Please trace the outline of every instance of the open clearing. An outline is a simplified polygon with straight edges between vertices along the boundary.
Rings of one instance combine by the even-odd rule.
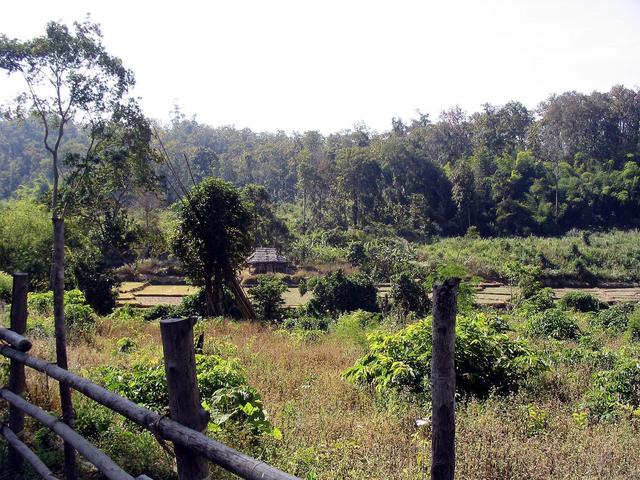
[[[176,305],[180,303],[185,296],[193,294],[197,291],[197,287],[186,285],[149,285],[142,282],[126,282],[122,284],[118,298],[118,304],[129,304],[140,307],[150,307],[161,304]],[[640,287],[628,287],[626,288],[558,288],[553,290],[557,299],[572,291],[581,291],[593,294],[608,304],[621,303],[640,303]],[[506,306],[511,297],[511,289],[507,285],[497,284],[480,284],[476,296],[476,304],[493,306],[498,308]],[[304,296],[300,295],[297,287],[289,287],[283,296],[286,307],[296,307],[306,303],[311,297],[311,293],[307,292]],[[387,283],[378,287],[379,295],[389,294],[390,287]]]

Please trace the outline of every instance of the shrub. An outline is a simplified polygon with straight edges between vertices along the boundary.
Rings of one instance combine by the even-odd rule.
[[[629,315],[628,320],[628,331],[631,341],[640,341],[640,306],[636,306],[633,312]]]
[[[278,434],[268,421],[260,396],[256,390],[247,385],[245,374],[237,359],[223,359],[216,355],[196,355],[196,374],[203,406],[211,415],[210,429],[222,428],[228,422],[236,422],[248,424],[254,434]],[[152,364],[138,363],[126,368],[110,366],[100,367],[95,370],[95,376],[100,379],[105,387],[120,394],[137,403],[158,412],[164,411],[168,404],[168,394],[164,366],[162,362]]]
[[[622,332],[627,329],[628,322],[630,313],[633,312],[633,304],[628,303],[613,306],[595,313],[589,317],[589,322],[591,326],[599,327],[612,332]]]
[[[12,276],[0,270],[0,302],[9,303],[11,302],[12,292],[12,287],[13,281]]]
[[[579,328],[574,319],[568,315],[565,311],[555,308],[535,314],[527,323],[526,329],[529,334],[533,336],[544,336],[560,340],[565,339],[576,339],[580,334]]]
[[[479,395],[486,395],[494,389],[500,392],[508,392],[516,389],[528,378],[546,368],[544,363],[524,341],[514,341],[504,334],[498,333],[489,327],[485,316],[481,314],[471,316],[459,316],[457,320],[455,353],[456,359],[456,387],[459,393]],[[408,326],[396,333],[391,334],[379,332],[371,335],[371,345],[368,353],[357,361],[355,365],[344,372],[343,376],[353,382],[374,386],[379,391],[391,388],[407,389],[415,393],[428,394],[432,340],[432,330],[431,319],[425,319]]]
[[[335,317],[338,313],[353,311],[360,309],[373,312],[377,310],[377,291],[371,280],[361,275],[346,276],[341,269],[313,282],[313,292],[314,296],[307,304],[308,311],[317,316],[322,316],[328,313]]]
[[[161,304],[152,307],[144,311],[143,316],[144,320],[151,321],[160,319],[174,317],[175,307],[169,305]]]
[[[32,292],[28,292],[28,308],[31,313],[42,315],[49,315],[53,313],[53,293],[54,292],[50,291],[38,293]]]
[[[596,312],[608,308],[607,304],[603,302],[595,296],[587,292],[575,291],[570,291],[559,300],[559,306],[565,310],[569,310],[569,309],[581,312]]]
[[[545,311],[554,307],[555,303],[553,290],[550,288],[542,288],[521,302],[517,309],[520,314],[526,317]]]
[[[135,350],[138,346],[137,342],[128,337],[123,337],[117,341],[116,346],[118,353],[125,353],[123,354],[129,353]]]
[[[289,330],[299,329],[302,330],[318,330],[327,331],[332,320],[330,317],[325,317],[302,315],[288,318],[282,323],[284,327]]]
[[[354,266],[359,266],[363,264],[367,261],[367,257],[364,244],[359,241],[354,241],[349,244],[348,250],[346,258],[349,263]]]
[[[282,295],[288,288],[281,279],[276,277],[261,276],[257,278],[258,284],[249,290],[249,295],[251,296],[258,318],[265,320],[280,320],[282,317],[282,308],[284,304]]]
[[[592,384],[586,395],[586,403],[591,417],[597,420],[614,420],[623,410],[640,408],[640,361],[636,359],[626,359],[618,362],[613,369],[595,373],[593,377]]]
[[[380,314],[374,314],[360,310],[340,316],[332,327],[332,331],[335,336],[343,341],[351,342],[361,347],[366,348],[368,347],[367,335],[375,329],[379,328],[381,319]]]
[[[426,315],[431,305],[431,303],[428,297],[428,293],[424,286],[407,272],[404,272],[394,278],[389,295],[392,304],[392,308],[402,315],[413,312],[417,315],[422,316]]]
[[[68,329],[73,332],[85,332],[94,328],[96,319],[94,312],[90,306],[82,304],[70,303],[65,305],[64,309],[65,315],[65,321]]]

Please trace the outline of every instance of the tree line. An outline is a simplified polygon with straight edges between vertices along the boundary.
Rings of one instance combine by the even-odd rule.
[[[158,206],[169,205],[180,196],[170,182],[190,185],[210,176],[220,177],[239,186],[262,184],[271,201],[298,205],[300,230],[362,228],[383,224],[406,238],[420,239],[436,235],[459,234],[474,226],[482,235],[558,234],[572,228],[632,227],[640,225],[640,91],[615,85],[609,92],[584,94],[573,91],[551,96],[532,111],[516,100],[502,106],[484,105],[481,111],[468,115],[457,106],[442,113],[436,121],[424,113],[409,121],[393,118],[391,130],[379,133],[359,124],[350,130],[327,135],[312,131],[302,133],[260,132],[228,126],[214,128],[186,116],[176,107],[168,124],[154,126],[165,154],[173,160],[172,164],[158,161],[153,174],[157,180]],[[47,180],[39,128],[33,119],[22,122],[0,121],[0,197],[7,198],[21,186],[37,179]],[[69,153],[87,143],[81,129],[71,127],[64,147]],[[130,190],[139,199],[143,192]]]

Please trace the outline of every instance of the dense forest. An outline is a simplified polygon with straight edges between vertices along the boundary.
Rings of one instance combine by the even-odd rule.
[[[273,203],[297,205],[300,231],[335,228],[390,228],[395,233],[412,240],[425,240],[434,236],[459,234],[474,226],[482,235],[560,234],[572,228],[637,227],[640,223],[640,90],[616,86],[607,93],[584,94],[573,91],[551,96],[532,111],[516,100],[501,106],[485,104],[482,110],[469,115],[457,107],[444,111],[436,121],[418,112],[418,118],[408,121],[393,118],[390,131],[379,133],[358,124],[351,130],[325,135],[315,131],[293,134],[260,132],[226,126],[213,128],[185,115],[176,107],[168,125],[155,125],[156,146],[170,162],[157,160],[154,181],[133,182],[134,174],[115,189],[114,209],[136,204],[150,210],[173,203],[180,193],[175,184],[191,185],[209,176],[219,176],[239,186],[262,184]],[[41,125],[35,120],[0,120],[0,198],[11,198],[23,184],[45,192],[49,170],[41,136]],[[76,124],[66,132],[64,149],[68,154],[79,150],[87,141],[82,128]]]

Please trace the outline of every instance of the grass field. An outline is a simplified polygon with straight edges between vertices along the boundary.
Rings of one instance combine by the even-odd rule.
[[[429,428],[416,426],[416,419],[429,419],[429,406],[402,396],[382,397],[343,380],[340,374],[363,353],[362,347],[330,333],[310,342],[302,342],[271,328],[249,323],[207,322],[204,327],[206,349],[237,357],[245,370],[249,383],[260,392],[272,423],[282,430],[282,440],[267,438],[256,444],[241,436],[223,435],[220,440],[303,478],[312,479],[428,479],[430,460]],[[457,479],[540,480],[553,478],[572,479],[635,479],[640,469],[638,424],[632,420],[593,425],[576,420],[574,413],[594,368],[585,363],[557,367],[547,381],[556,387],[531,393],[526,391],[506,397],[492,396],[485,400],[461,399],[457,407]],[[129,363],[135,359],[160,357],[161,351],[158,323],[126,320],[100,319],[95,336],[74,341],[69,349],[70,369],[85,374],[97,366]],[[134,453],[124,444],[112,444],[107,450],[123,465],[135,465],[157,480],[176,478],[170,472],[171,461],[151,438],[144,451]],[[56,411],[59,405],[55,383],[32,371],[28,371],[28,398],[47,409]],[[33,354],[54,360],[53,338],[35,338]],[[140,345],[133,354],[117,354],[116,342],[125,336]],[[33,429],[28,431],[27,442],[37,442]],[[215,478],[229,478],[217,471]],[[47,448],[59,449],[60,445],[54,443]]]

